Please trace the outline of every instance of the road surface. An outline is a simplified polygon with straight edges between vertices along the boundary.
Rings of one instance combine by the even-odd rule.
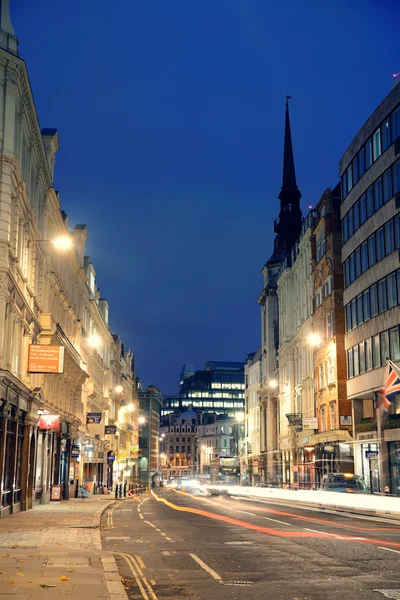
[[[128,500],[115,505],[105,517],[102,533],[103,549],[114,552],[130,600],[173,600],[185,598],[204,600],[338,600],[379,600],[385,597],[400,599],[400,520],[347,516],[300,508],[294,504],[225,497],[199,497],[176,491],[162,490],[136,500]]]

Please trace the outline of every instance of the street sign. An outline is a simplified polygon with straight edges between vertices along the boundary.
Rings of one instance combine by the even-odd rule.
[[[366,460],[367,459],[377,459],[379,456],[379,452],[378,450],[374,451],[370,450],[366,450],[365,453]]]
[[[92,412],[88,412],[86,418],[86,423],[89,424],[100,424],[102,419],[102,413]]]
[[[105,425],[105,435],[111,435],[116,433],[117,427],[114,425]]]

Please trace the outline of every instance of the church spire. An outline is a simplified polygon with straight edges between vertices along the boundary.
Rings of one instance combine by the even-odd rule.
[[[0,48],[1,48],[13,54],[18,55],[18,41],[15,35],[13,27],[11,22],[9,4],[11,0],[0,0]]]
[[[286,96],[285,125],[284,147],[283,166],[283,174],[282,191],[297,188],[294,161],[291,132],[289,110],[289,100],[292,96]]]

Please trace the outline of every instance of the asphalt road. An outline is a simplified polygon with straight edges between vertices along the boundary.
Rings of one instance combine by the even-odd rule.
[[[223,497],[198,497],[178,492],[164,490],[137,500],[127,500],[113,507],[103,523],[103,549],[114,552],[130,600],[154,600],[191,598],[202,600],[328,600],[345,598],[349,600],[378,600],[385,597],[400,599],[400,522],[364,517],[347,516],[300,508],[286,503]]]

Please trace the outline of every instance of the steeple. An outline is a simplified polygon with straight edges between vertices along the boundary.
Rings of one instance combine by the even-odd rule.
[[[285,123],[284,144],[283,167],[282,186],[278,197],[280,201],[280,210],[278,219],[275,220],[274,229],[276,236],[274,244],[274,251],[269,263],[274,263],[282,261],[289,252],[293,244],[299,235],[301,230],[302,222],[302,215],[300,205],[301,194],[297,186],[294,161],[289,111],[289,101],[292,96],[286,96],[285,113]]]
[[[18,55],[18,41],[15,35],[13,27],[11,22],[9,4],[10,0],[0,0],[0,48],[1,48],[15,55]]]

